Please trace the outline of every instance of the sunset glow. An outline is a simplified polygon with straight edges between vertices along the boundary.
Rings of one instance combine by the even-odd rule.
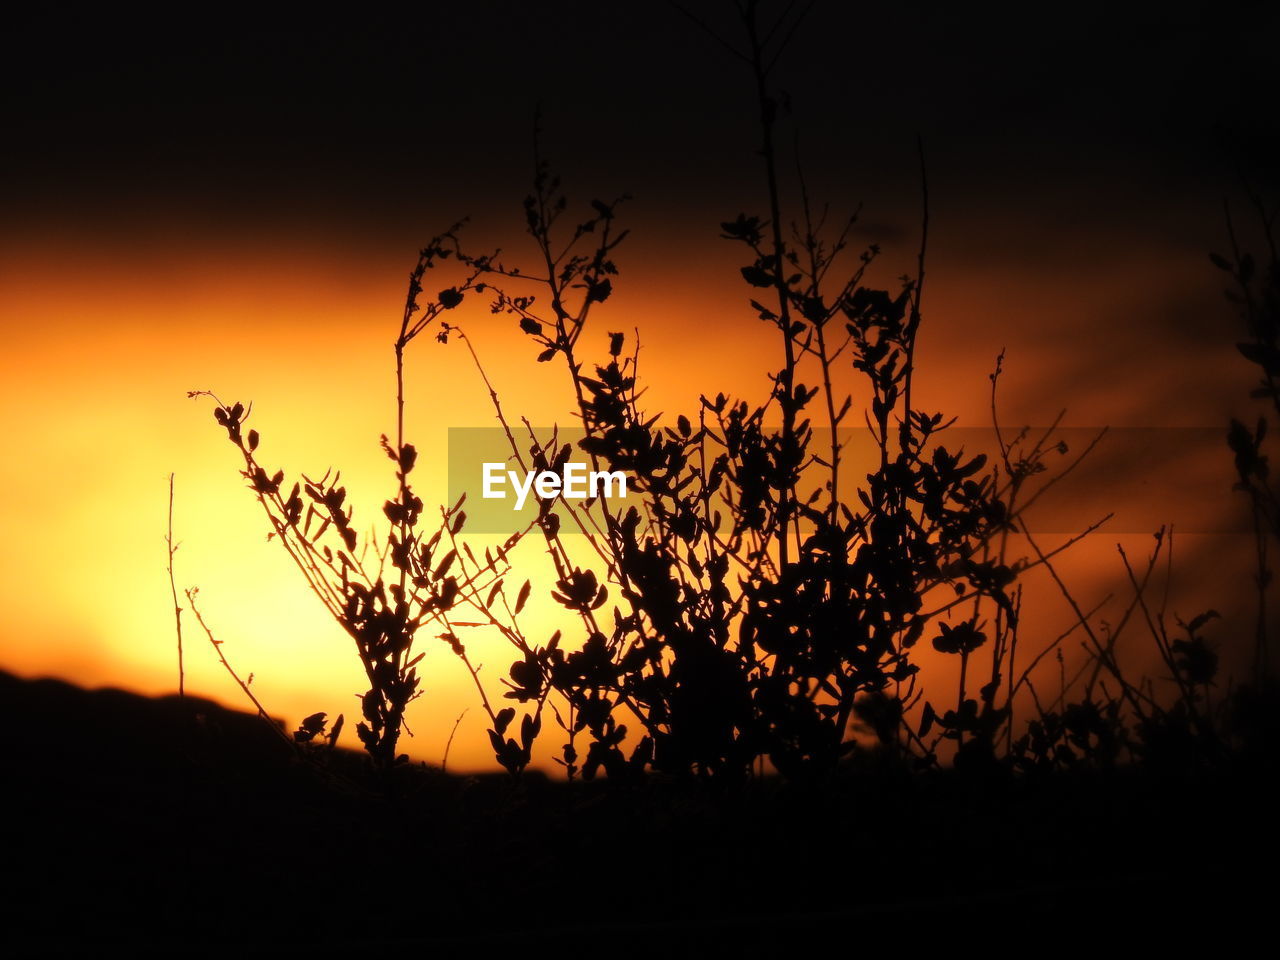
[[[165,551],[168,476],[175,475],[176,585],[198,588],[201,608],[227,655],[269,709],[291,725],[310,712],[352,715],[365,682],[347,636],[325,614],[276,543],[205,396],[251,404],[263,460],[294,478],[341,469],[361,532],[385,528],[381,507],[395,483],[378,438],[395,430],[393,341],[418,246],[464,216],[463,245],[526,263],[532,252],[521,207],[533,170],[532,124],[575,209],[629,192],[617,221],[632,232],[615,253],[621,272],[582,340],[582,356],[603,361],[611,332],[637,343],[645,409],[669,425],[718,392],[761,402],[781,361],[778,332],[755,316],[741,249],[721,238],[725,221],[768,205],[748,76],[694,25],[634,8],[591,28],[567,8],[544,18],[508,9],[493,17],[438,8],[394,29],[301,35],[290,22],[251,38],[229,24],[182,44],[148,42],[145,31],[86,21],[70,36],[35,17],[23,28],[60,55],[14,60],[12,199],[0,237],[0,383],[10,451],[0,465],[5,549],[0,572],[0,669],[158,695],[176,690],[177,660]],[[1175,528],[1176,616],[1221,609],[1220,638],[1250,629],[1248,525],[1224,434],[1231,416],[1249,417],[1250,365],[1236,352],[1231,312],[1206,253],[1223,245],[1223,169],[1207,119],[1247,126],[1257,118],[1216,53],[1238,45],[1205,39],[1236,28],[1171,16],[1159,44],[1130,50],[1125,27],[1089,14],[1030,45],[1014,22],[975,26],[958,13],[900,15],[888,10],[825,13],[841,28],[814,30],[804,56],[783,60],[778,143],[787,218],[807,203],[831,225],[857,210],[846,258],[878,245],[867,283],[889,289],[917,268],[928,189],[928,243],[914,405],[956,418],[957,436],[975,437],[992,425],[991,373],[1003,353],[998,416],[1008,431],[1062,421],[1074,456],[1098,427],[1116,431],[1037,511],[1043,545],[1050,550],[1110,512],[1115,518],[1061,556],[1060,571],[1091,605],[1128,590],[1116,545],[1141,558],[1160,524]],[[463,344],[422,338],[407,355],[406,436],[422,455],[415,481],[429,513],[448,504],[448,429],[496,426],[486,387]],[[575,428],[573,387],[560,360],[544,364],[513,321],[473,294],[455,313],[512,419]],[[471,680],[444,643],[426,639],[423,697],[410,708],[410,755],[437,764],[459,715],[450,763],[473,770],[494,766]],[[246,705],[188,615],[184,621],[187,690],[242,709]],[[1035,650],[1070,626],[1075,616],[1050,579],[1031,574],[1025,643]],[[529,542],[514,574],[534,581],[530,633],[550,635],[565,619],[539,580],[548,562]],[[495,687],[514,655],[501,639],[478,629],[469,643]],[[852,37],[915,37],[929,71],[902,71],[896,42],[848,42]],[[866,398],[848,366],[836,372],[852,395],[856,430]],[[1098,68],[1080,77],[1072,36],[1088,40]],[[924,650],[921,663],[946,687],[953,664]],[[551,49],[574,49],[574,56],[533,56],[531,36]],[[457,281],[430,275],[428,295]],[[819,372],[806,360],[799,376],[813,385]],[[598,27],[590,44],[564,39]]]
[[[199,587],[202,609],[233,662],[269,709],[292,723],[315,711],[352,713],[362,679],[347,637],[330,621],[275,544],[206,403],[185,399],[188,390],[213,388],[226,400],[252,401],[264,457],[291,475],[340,468],[356,503],[356,526],[378,523],[392,479],[376,439],[394,423],[390,341],[402,298],[405,263],[414,252],[321,245],[306,237],[265,248],[191,233],[177,250],[142,244],[103,247],[104,239],[8,236],[2,310],[11,325],[2,374],[12,450],[3,468],[9,542],[0,597],[7,615],[0,665],[28,676],[45,675],[160,694],[176,688],[176,658],[164,557],[166,477],[175,473],[178,584]],[[1215,411],[1229,406],[1241,363],[1226,344],[1188,370],[1183,348],[1149,351],[1140,367],[1110,371],[1103,365],[1140,349],[1155,333],[1146,317],[1192,299],[1217,312],[1216,291],[1203,274],[1177,269],[1178,251],[1146,252],[1074,284],[1063,296],[1038,297],[1051,280],[1032,266],[994,271],[964,258],[973,232],[963,222],[940,230],[921,357],[920,403],[958,414],[960,427],[989,424],[988,374],[999,349],[1007,351],[1001,406],[1007,424],[1045,424],[1063,407],[1069,424],[1084,427],[1220,426]],[[650,410],[694,412],[699,391],[759,396],[776,346],[746,306],[732,260],[712,236],[704,247],[712,281],[652,256],[668,239],[640,234],[623,262],[623,279],[597,330],[639,328]],[[459,345],[427,342],[409,357],[407,433],[422,450],[421,492],[426,503],[444,503],[447,428],[494,423],[483,383]],[[1230,458],[1202,444],[1178,472],[1209,470],[1195,491],[1220,487],[1220,507],[1175,498],[1160,521],[1147,502],[1133,501],[1143,522],[1166,522],[1198,532],[1178,539],[1179,571],[1206,609],[1235,594],[1248,561],[1199,567],[1197,557],[1235,528],[1232,511]],[[571,424],[572,397],[558,364],[536,365],[519,333],[478,304],[460,315],[508,409],[537,422]],[[424,696],[411,711],[411,756],[438,763],[455,719],[473,705],[474,689],[444,643],[426,646]],[[1139,556],[1149,539],[1131,522],[1116,535],[1096,534],[1062,561],[1083,596],[1101,596],[1118,585],[1117,539]],[[240,695],[188,620],[187,690],[243,708]],[[487,769],[492,757],[478,716],[460,724],[450,763]],[[487,672],[504,673],[512,652],[494,637],[477,641]],[[1055,636],[1070,622],[1049,591],[1038,629]],[[542,606],[536,635],[562,627],[552,606]],[[1042,331],[1073,329],[1071,350]],[[541,563],[531,549],[523,562],[536,582]],[[1025,324],[1025,304],[1035,301],[1036,325]],[[1126,513],[1113,499],[1094,511]],[[1086,345],[1110,343],[1104,360]],[[1070,386],[1096,376],[1088,391]]]

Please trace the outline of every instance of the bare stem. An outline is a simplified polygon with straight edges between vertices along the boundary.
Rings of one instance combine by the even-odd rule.
[[[178,547],[173,540],[174,475],[170,473],[168,480],[168,520],[166,540],[168,557],[167,569],[174,611],[177,646],[178,681],[178,690],[180,698],[185,698],[185,678],[182,624],[182,608],[178,600],[174,569],[174,557]]]

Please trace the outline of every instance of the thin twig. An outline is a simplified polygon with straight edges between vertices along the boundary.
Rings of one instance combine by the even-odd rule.
[[[174,557],[179,545],[174,543],[173,528],[174,486],[174,475],[171,471],[168,480],[168,522],[166,540],[168,556],[167,569],[175,619],[175,628],[177,644],[178,686],[179,697],[185,700],[185,677],[182,623],[182,608],[178,600],[174,568]]]
[[[459,726],[469,709],[465,708],[458,716],[452,728],[443,753],[441,771],[447,773],[447,766],[449,754],[454,737]]]
[[[259,717],[286,743],[296,749],[296,745],[276,720],[270,716],[247,684],[230,664],[222,649],[223,641],[217,640],[201,614],[195,600],[199,588],[187,588],[185,593],[192,612],[206,635],[220,663],[241,689],[253,705]]]

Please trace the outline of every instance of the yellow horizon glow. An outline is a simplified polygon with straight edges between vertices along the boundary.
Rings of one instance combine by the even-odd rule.
[[[380,506],[395,482],[377,438],[395,425],[391,351],[411,253],[219,248],[204,258],[184,251],[93,251],[48,240],[23,246],[9,240],[0,301],[7,343],[0,362],[9,454],[0,467],[6,547],[0,567],[0,667],[26,676],[53,675],[87,686],[113,685],[152,695],[176,690],[176,658],[164,543],[168,475],[176,474],[177,584],[199,587],[201,611],[269,711],[292,724],[318,710],[356,720],[363,677],[349,638],[324,613],[277,544],[267,543],[264,516],[240,477],[237,455],[213,420],[210,403],[186,399],[188,389],[214,389],[224,401],[254,402],[253,425],[263,434],[259,458],[290,476],[341,469],[361,533],[383,522]],[[1003,344],[1014,422],[1047,422],[1061,405],[1071,408],[1070,423],[1093,424],[1164,416],[1169,422],[1219,422],[1174,390],[1163,414],[1147,409],[1154,390],[1184,358],[1158,356],[1124,382],[1104,384],[1078,396],[1044,396],[1036,377],[1070,379],[1062,348],[1018,331],[1019,303],[1033,302],[1045,280],[1027,273],[1002,278],[943,267],[930,274],[917,399],[924,406],[959,414],[967,424],[987,422],[987,372]],[[624,266],[619,292],[595,323],[602,357],[606,331],[641,329],[647,407],[670,417],[694,410],[700,389],[761,398],[776,339],[753,318],[733,265],[737,255],[718,250],[712,260],[720,279],[707,283],[699,266],[643,257]],[[446,500],[443,461],[448,426],[493,424],[487,394],[461,345],[440,346],[425,337],[410,348],[406,438],[419,447],[418,493],[429,506]],[[422,667],[424,696],[408,713],[414,737],[401,742],[412,758],[438,764],[456,718],[467,709],[450,752],[451,770],[495,768],[472,683],[446,645],[428,637]],[[458,311],[509,411],[533,421],[571,423],[572,397],[561,363],[539,364],[512,321],[472,304]],[[1143,283],[1179,283],[1178,272],[1155,255],[1122,265],[1065,302],[1044,302],[1049,327],[1103,303],[1139,311]],[[1063,569],[1083,595],[1100,595],[1117,582],[1116,540],[1141,557],[1149,536],[1098,536],[1063,558]],[[184,618],[188,691],[242,710],[246,707],[189,615]],[[1248,550],[1236,549],[1212,566],[1213,580],[1187,585],[1176,611],[1185,619],[1224,600],[1249,574]],[[491,637],[470,642],[494,691],[515,654]],[[1067,606],[1048,591],[1037,630],[1056,634],[1070,622]],[[530,636],[547,637],[560,623],[550,601],[536,606]],[[534,764],[548,770],[560,742],[548,718]],[[924,653],[944,702],[952,663]],[[1187,552],[1221,550],[1208,535],[1191,539]],[[1247,629],[1248,610],[1240,609],[1222,635]],[[1238,372],[1224,360],[1212,383]],[[1231,479],[1224,445],[1222,474]]]

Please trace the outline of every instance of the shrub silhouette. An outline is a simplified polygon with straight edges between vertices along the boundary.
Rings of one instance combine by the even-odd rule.
[[[1280,414],[1280,266],[1274,234],[1275,211],[1268,211],[1265,201],[1250,190],[1250,196],[1260,227],[1263,251],[1261,262],[1250,252],[1242,248],[1228,207],[1227,228],[1232,255],[1210,254],[1213,264],[1228,275],[1232,284],[1224,293],[1237,309],[1246,339],[1236,344],[1240,354],[1257,368],[1259,379],[1249,395],[1266,402]],[[1228,439],[1239,479],[1238,489],[1248,494],[1255,526],[1257,604],[1253,675],[1254,686],[1260,686],[1268,676],[1267,592],[1272,578],[1269,559],[1268,541],[1280,537],[1280,499],[1264,448],[1268,422],[1262,415],[1252,430],[1238,420],[1232,419]]]
[[[1267,452],[1268,418],[1260,414],[1253,429],[1232,418],[1227,438],[1239,480],[1235,489],[1248,496],[1253,524],[1256,602],[1251,680],[1235,689],[1223,706],[1223,737],[1238,751],[1256,761],[1268,757],[1277,732],[1276,713],[1274,709],[1275,683],[1270,654],[1271,632],[1269,606],[1274,576],[1271,557],[1274,542],[1280,538],[1280,496]],[[1280,414],[1280,266],[1275,237],[1276,207],[1242,177],[1257,230],[1258,255],[1243,246],[1228,203],[1225,213],[1230,255],[1210,254],[1211,262],[1228,276],[1230,284],[1223,293],[1236,310],[1245,339],[1236,344],[1239,353],[1255,367],[1258,378],[1249,394]]]
[[[368,541],[361,548],[339,474],[328,472],[317,480],[304,476],[285,493],[284,471],[268,472],[258,459],[259,432],[246,426],[251,411],[239,402],[227,404],[211,393],[193,390],[191,396],[208,395],[215,401],[214,417],[243,458],[243,475],[267,516],[272,533],[298,567],[313,593],[353,639],[370,687],[362,700],[362,720],[356,725],[359,739],[379,768],[388,772],[398,760],[397,746],[407,705],[418,696],[419,679],[416,668],[424,653],[414,647],[418,632],[425,625],[441,627],[449,634],[449,613],[477,580],[453,573],[456,551],[441,551],[442,539],[454,537],[466,521],[460,504],[443,512],[443,519],[428,538],[423,532],[423,504],[413,491],[409,476],[417,464],[417,449],[404,439],[404,367],[406,347],[443,312],[457,307],[475,278],[441,291],[435,299],[420,304],[423,276],[440,260],[446,259],[457,249],[453,230],[434,238],[421,252],[410,279],[409,291],[396,344],[397,421],[395,442],[383,436],[382,447],[395,466],[396,496],[383,504],[388,527],[384,546],[368,557]],[[313,737],[323,731],[323,716],[316,716],[301,727]]]
[[[763,757],[787,776],[802,778],[829,772],[855,747],[855,718],[890,751],[910,750],[923,763],[935,760],[937,742],[921,739],[934,728],[968,756],[990,759],[1013,692],[1000,673],[1018,617],[1009,589],[1016,574],[991,542],[1013,519],[985,457],[946,447],[944,414],[918,410],[911,398],[924,278],[927,200],[916,274],[889,290],[863,283],[878,248],[847,256],[854,217],[832,232],[813,214],[803,182],[801,212],[786,233],[775,144],[778,107],[768,76],[782,45],[762,39],[754,3],[744,13],[747,47],[737,54],[751,66],[759,108],[768,216],[740,215],[722,225],[723,237],[744,247],[750,308],[781,346],[770,398],[760,405],[703,394],[696,423],[682,414],[668,427],[641,407],[636,354],[621,333],[601,331],[593,341],[608,348],[600,363],[587,361],[588,321],[610,297],[619,273],[613,253],[627,235],[618,225],[622,202],[592,201],[588,216],[563,228],[569,204],[558,179],[540,157],[524,211],[538,266],[526,269],[492,257],[465,257],[491,291],[493,313],[510,316],[539,349],[538,362],[563,362],[585,436],[578,446],[597,470],[626,471],[644,501],[619,516],[604,499],[558,503],[586,539],[605,580],[573,559],[552,501],[544,501],[538,521],[560,577],[552,596],[583,625],[581,650],[546,649],[513,664],[510,680],[518,700],[541,702],[554,692],[568,737],[563,760],[571,776],[578,771],[575,734],[591,737],[581,773],[624,778],[647,767],[670,774],[742,780]],[[961,684],[955,709],[926,708],[919,734],[903,724],[906,711],[920,696],[910,650],[932,629],[934,647],[961,660]],[[846,448],[840,434],[854,402],[837,384],[846,368],[861,377],[870,394],[869,424],[878,454],[875,467],[852,498],[840,486]],[[986,639],[985,619],[991,622],[992,677],[974,695],[964,682],[970,660]],[[536,466],[558,467],[571,450],[535,441],[529,452]],[[491,388],[515,460],[524,456]],[[830,442],[816,450],[813,417],[830,433]],[[609,624],[598,615],[610,597],[617,597]],[[969,612],[952,624],[938,619],[964,606]],[[443,337],[462,330],[446,321]]]
[[[1172,535],[1160,530],[1144,566],[1120,560],[1133,592],[1115,626],[1100,629],[1057,572],[1053,559],[1097,525],[1051,550],[1040,547],[1024,519],[1029,509],[1092,445],[1052,474],[1050,464],[1068,453],[1054,432],[1002,431],[995,402],[1003,355],[990,378],[997,455],[991,459],[948,442],[949,417],[915,402],[916,352],[923,316],[930,199],[921,145],[922,221],[914,271],[892,286],[872,283],[880,248],[850,249],[857,214],[832,227],[826,206],[812,204],[802,172],[791,187],[799,202],[787,208],[777,141],[781,107],[770,74],[804,15],[802,10],[763,30],[757,3],[746,3],[741,44],[715,36],[749,67],[759,118],[763,213],[739,213],[721,224],[722,237],[742,250],[746,305],[778,349],[768,398],[758,403],[706,390],[697,408],[665,422],[643,406],[638,344],[598,323],[617,286],[627,197],[592,201],[576,221],[559,179],[536,148],[533,187],[522,208],[534,265],[463,248],[458,224],[424,246],[413,269],[396,346],[396,431],[381,442],[395,468],[396,492],[385,504],[386,537],[361,544],[337,473],[293,483],[262,465],[245,405],[216,401],[215,418],[242,457],[244,477],[310,588],[352,638],[369,683],[356,733],[381,771],[395,766],[405,709],[419,695],[420,630],[447,642],[474,681],[497,763],[516,776],[529,765],[548,707],[563,737],[558,761],[568,776],[634,782],[648,773],[734,785],[769,767],[794,781],[821,780],[859,754],[922,769],[949,761],[966,771],[1039,773],[1175,755],[1213,760],[1226,751],[1224,707],[1210,701],[1218,663],[1204,635],[1212,610],[1168,632],[1164,607],[1153,611],[1146,592]],[[562,471],[575,446],[514,425],[462,325],[458,308],[479,298],[537,348],[536,362],[561,364],[583,438],[576,446],[596,470],[625,471],[641,503],[618,510],[606,499],[540,498],[536,519],[480,558],[464,539],[463,497],[430,529],[410,479],[419,455],[403,434],[406,348],[425,331],[470,351],[514,460],[523,469]],[[1018,659],[1022,597],[1019,576],[1041,567],[1074,609],[1075,622],[1023,664]],[[1215,260],[1238,280],[1253,341],[1240,349],[1264,369],[1263,393],[1278,405],[1273,252],[1268,290],[1254,292],[1251,263],[1237,253],[1235,264]],[[1261,526],[1279,523],[1257,432],[1234,425],[1231,443]],[[1147,678],[1130,680],[1121,666],[1117,641],[1131,623],[1146,628],[1167,670],[1172,702]],[[483,682],[461,637],[467,628],[496,630],[516,652],[500,697]],[[553,564],[555,582],[506,591],[526,535],[540,540]],[[543,642],[528,636],[518,617],[536,589],[564,609],[564,625]],[[917,653],[921,643],[957,665],[955,693],[927,687]],[[847,440],[859,412],[873,443],[869,470],[852,458]],[[1060,666],[1057,698],[1041,696],[1030,675],[1051,654]],[[1068,674],[1062,642],[1079,630],[1087,657]],[[446,266],[458,275],[426,300],[425,279]],[[301,740],[330,736],[318,714],[303,722]],[[1014,709],[1021,697],[1035,705],[1023,730]],[[1012,556],[1016,537],[1031,553]]]

